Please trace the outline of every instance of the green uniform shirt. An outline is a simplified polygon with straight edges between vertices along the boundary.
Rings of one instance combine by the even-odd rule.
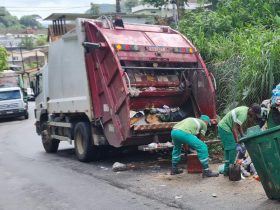
[[[239,106],[241,107],[237,107],[226,114],[219,123],[218,126],[228,132],[232,132],[233,124],[234,123],[236,123],[241,126],[247,119],[248,113],[249,108],[245,106]]]
[[[203,135],[205,135],[207,130],[207,127],[204,121],[196,118],[186,118],[178,123],[172,128],[176,129],[181,130],[187,133],[191,134],[196,135],[200,133]]]

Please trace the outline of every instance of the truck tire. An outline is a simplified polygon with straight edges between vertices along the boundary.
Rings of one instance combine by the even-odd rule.
[[[92,138],[91,131],[89,123],[85,122],[78,122],[75,126],[74,132],[75,150],[76,155],[78,160],[82,162],[88,162],[94,159],[96,149],[92,144]]]
[[[58,149],[60,141],[55,139],[53,139],[51,138],[47,128],[47,122],[43,122],[42,127],[42,134],[41,132],[42,143],[44,148],[47,153],[56,153]]]

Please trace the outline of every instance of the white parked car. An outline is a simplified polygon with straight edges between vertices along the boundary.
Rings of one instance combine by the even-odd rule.
[[[30,101],[34,101],[35,99],[34,92],[32,88],[28,88],[26,89],[27,91],[27,100]]]
[[[23,95],[21,88],[17,87],[11,87],[7,88],[0,88],[0,118],[17,117],[23,117],[27,120],[29,116],[28,111],[28,104],[24,102]]]

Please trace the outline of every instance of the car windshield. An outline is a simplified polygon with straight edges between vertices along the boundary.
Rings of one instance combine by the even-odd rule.
[[[0,101],[7,100],[16,99],[20,99],[21,97],[20,91],[18,90],[15,90],[11,91],[6,91],[0,92]]]

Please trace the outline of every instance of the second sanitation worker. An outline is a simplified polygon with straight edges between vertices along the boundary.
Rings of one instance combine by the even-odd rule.
[[[179,174],[183,172],[182,170],[178,169],[177,165],[181,158],[181,150],[183,145],[188,145],[193,149],[197,151],[198,158],[202,164],[203,170],[203,177],[216,177],[220,174],[210,171],[208,164],[208,147],[203,141],[198,138],[200,138],[204,140],[208,125],[211,125],[210,118],[206,115],[202,115],[199,119],[195,118],[187,118],[181,121],[174,126],[171,132],[172,141],[174,145],[172,153],[172,164],[171,175]]]
[[[227,113],[218,124],[218,132],[224,147],[224,160],[225,158],[224,175],[228,177],[229,169],[229,165],[234,163],[236,158],[236,148],[238,145],[238,135],[240,134],[241,137],[244,136],[243,127],[242,129],[242,124],[249,118],[255,121],[257,120],[261,113],[261,108],[259,105],[255,104],[251,106],[253,107],[241,106],[236,108]]]

